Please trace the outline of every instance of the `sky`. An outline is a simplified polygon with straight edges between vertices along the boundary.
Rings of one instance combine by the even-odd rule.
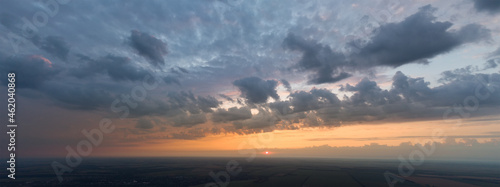
[[[198,0],[188,1],[71,1],[67,0],[29,1],[0,0],[0,75],[4,77],[10,72],[16,72],[16,117],[18,124],[18,152],[24,157],[64,157],[68,152],[68,148],[77,149],[80,142],[98,138],[98,143],[93,142],[90,156],[101,157],[158,156],[246,156],[270,151],[271,155],[288,157],[309,156],[329,157],[394,158],[423,146],[437,147],[434,157],[442,159],[479,159],[498,160],[500,153],[500,1],[478,0],[441,1],[429,0],[392,1],[388,0],[322,1],[293,0],[289,1]],[[1,78],[2,89],[7,89],[7,79]],[[7,105],[6,98],[0,102]]]

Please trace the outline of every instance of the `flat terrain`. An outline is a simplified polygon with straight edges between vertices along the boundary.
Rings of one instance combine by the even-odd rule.
[[[289,187],[324,186],[371,186],[389,186],[383,174],[387,171],[398,175],[398,161],[378,160],[330,159],[282,158],[257,158],[249,162],[244,158],[119,158],[107,159],[87,158],[71,172],[63,175],[63,182],[59,183],[50,164],[55,160],[65,164],[64,160],[48,159],[18,160],[15,180],[9,180],[6,176],[0,180],[0,186],[149,186],[188,186],[201,187],[217,181],[211,177],[209,173],[220,174],[226,174],[230,178],[219,177],[219,184],[226,183],[230,186],[285,186]],[[405,182],[398,182],[393,186],[500,186],[500,164],[494,163],[448,162],[425,161],[423,165],[415,167],[414,173],[410,176],[401,179]],[[241,172],[232,175],[228,175],[226,164],[232,160],[236,161],[241,168]]]

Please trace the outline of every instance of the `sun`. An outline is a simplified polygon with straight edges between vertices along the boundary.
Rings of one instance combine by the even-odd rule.
[[[265,153],[266,155],[270,153],[268,152],[267,150]]]

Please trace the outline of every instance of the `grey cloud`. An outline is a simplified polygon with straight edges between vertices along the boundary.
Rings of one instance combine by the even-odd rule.
[[[292,113],[292,110],[291,105],[289,101],[279,101],[275,102],[269,103],[269,107],[274,110],[278,112],[281,115],[286,115]]]
[[[228,96],[223,94],[219,94],[219,96],[227,100],[227,101],[234,102],[234,98],[233,100],[232,98]]]
[[[70,46],[66,41],[64,38],[56,36],[49,36],[44,38],[44,40],[40,41],[39,46],[41,49],[57,57],[62,60],[66,60],[69,52],[70,50]]]
[[[94,84],[80,83],[64,83],[50,82],[50,84],[47,84],[42,88],[40,90],[51,98],[58,104],[66,108],[81,110],[94,110],[107,105],[108,106],[115,99],[112,95],[112,91],[109,87],[105,88]]]
[[[219,101],[215,98],[211,96],[201,97],[203,96],[199,96],[197,97],[198,101],[198,105],[200,109],[204,112],[213,112],[212,108],[216,108],[222,103]]]
[[[436,21],[436,17],[433,14],[437,9],[429,5],[420,8],[418,12],[397,23],[388,23],[380,26],[366,44],[362,45],[353,44],[360,41],[352,41],[346,45],[358,48],[348,55],[337,52],[334,52],[329,46],[320,44],[314,41],[304,39],[291,33],[285,38],[282,45],[286,49],[302,52],[302,57],[299,61],[293,68],[305,71],[312,72],[308,82],[312,84],[333,83],[350,77],[353,72],[369,70],[374,67],[383,66],[396,67],[410,63],[429,63],[428,59],[450,51],[464,44],[488,40],[491,38],[490,30],[478,24],[469,24],[457,30],[450,30],[453,24],[450,22],[444,22]]]
[[[180,115],[176,115],[175,117],[169,118],[173,121],[174,125],[172,126],[181,127],[191,127],[200,124],[205,123],[207,120],[206,116],[204,113],[192,114],[188,113],[184,113]]]
[[[76,77],[83,78],[96,75],[97,74],[104,74],[117,81],[124,81],[126,80],[135,81],[141,80],[150,73],[144,69],[137,66],[133,64],[129,58],[111,55],[101,57],[96,60],[84,55],[79,55],[79,62],[78,66],[70,70],[71,74]]]
[[[377,34],[372,37],[370,42],[365,46],[359,49],[358,53],[354,54],[353,58],[358,66],[366,66],[370,67],[380,65],[396,67],[409,63],[415,62],[420,63],[428,63],[426,59],[448,52],[457,47],[463,44],[490,38],[490,31],[482,26],[475,24],[470,24],[463,27],[457,31],[450,31],[449,29],[453,24],[450,22],[444,22],[436,21],[436,17],[432,14],[437,10],[433,7],[429,5],[420,8],[418,12],[408,17],[400,23],[389,23],[381,26]]]
[[[487,61],[484,65],[484,66],[483,70],[492,69],[497,67],[500,62],[498,59],[491,59]]]
[[[294,123],[301,122],[309,126],[336,126],[347,123],[359,123],[365,121],[405,121],[417,119],[441,119],[446,110],[458,104],[464,105],[465,99],[476,96],[480,109],[475,112],[475,116],[491,115],[491,111],[500,106],[500,77],[498,73],[487,74],[475,73],[464,68],[443,74],[442,85],[433,87],[422,78],[411,78],[398,71],[393,77],[392,88],[387,90],[380,88],[377,83],[366,78],[354,85],[346,84],[341,87],[339,91],[352,92],[350,97],[346,96],[340,101],[331,91],[323,89],[314,89],[308,92],[303,91],[290,94],[289,100],[270,103],[269,106],[283,122]],[[477,95],[478,91],[482,94],[480,99]]]
[[[340,104],[340,101],[335,94],[328,90],[324,89],[313,89],[308,92],[303,91],[297,92],[290,94],[290,103],[293,108],[293,112],[302,112],[312,110],[314,110],[328,106],[336,105]]]
[[[181,86],[179,79],[173,76],[167,76],[163,78],[163,81],[168,84],[175,84],[179,86]]]
[[[0,65],[1,75],[6,78],[8,73],[12,72],[16,73],[16,88],[38,88],[45,82],[54,78],[61,70],[57,66],[52,64],[49,60],[41,56],[35,55],[29,56],[14,56],[8,57],[0,56]],[[0,80],[6,85],[7,78]]]
[[[474,8],[478,11],[482,11],[487,12],[491,14],[495,14],[499,12],[500,10],[500,2],[496,0],[473,0],[474,2]]]
[[[270,97],[276,100],[280,99],[279,98],[276,89],[278,82],[274,80],[263,80],[257,77],[249,77],[241,79],[232,82],[240,90],[242,97],[246,98],[248,102],[254,104],[261,103],[265,103],[268,99]]]
[[[348,100],[351,104],[356,106],[363,105],[372,105],[376,106],[385,104],[391,99],[387,90],[383,90],[378,86],[376,82],[368,80],[367,78],[364,78],[354,86],[348,84],[340,89],[343,91],[355,92]]]
[[[240,120],[244,120],[252,118],[252,114],[250,108],[248,107],[243,107],[239,108],[235,107],[233,107],[226,110],[227,109],[219,109],[212,114],[212,121],[215,122],[227,122]]]
[[[169,108],[174,108],[181,109],[184,111],[188,111],[193,114],[197,114],[203,112],[213,112],[212,108],[216,108],[222,103],[218,101],[218,100],[211,96],[205,96],[207,97],[199,96],[195,96],[192,92],[188,92],[183,91],[179,92],[170,92],[167,94],[168,98],[168,102]]]
[[[23,44],[19,45],[22,46],[27,44],[24,42],[30,42],[37,47],[42,50],[62,60],[66,60],[70,50],[70,45],[63,37],[59,36],[52,36],[52,35],[44,37],[38,33],[33,31],[32,30],[28,32],[27,30],[32,28],[36,28],[31,22],[31,26],[27,27],[26,22],[16,16],[12,14],[6,13],[2,13],[0,16],[0,24],[4,25],[7,28],[12,32],[20,35],[16,36],[20,36],[22,41],[18,41]],[[32,35],[29,37],[25,35]]]
[[[259,108],[259,113],[253,116],[249,119],[239,121],[235,121],[233,124],[236,129],[242,130],[246,133],[250,133],[261,132],[261,130],[268,129],[272,127],[281,120],[271,112],[263,109],[264,108]]]
[[[292,90],[292,88],[290,84],[287,80],[283,79],[280,80],[280,81],[287,90],[289,92],[293,91]]]
[[[488,54],[490,55],[486,56],[489,58],[497,57],[500,57],[500,48],[499,46],[496,50]]]
[[[444,74],[448,81],[444,84],[440,86],[431,89],[435,92],[432,96],[432,100],[430,99],[427,100],[428,103],[437,106],[446,106],[455,104],[460,103],[464,104],[464,99],[470,96],[474,96],[479,97],[478,93],[479,94],[486,94],[490,96],[485,99],[479,99],[478,102],[481,106],[497,106],[500,102],[500,92],[498,91],[500,87],[500,74],[496,73],[488,74],[479,73],[473,74],[450,74]]]
[[[344,54],[343,54],[332,51],[330,47],[319,44],[313,41],[309,41],[295,35],[290,32],[283,42],[283,47],[290,50],[293,50],[302,52],[302,58],[298,63],[295,68],[302,70],[311,71],[314,73],[309,79],[309,83],[314,84],[318,84],[336,82],[349,77],[352,76],[341,69],[347,64]]]
[[[129,38],[130,46],[137,50],[138,54],[145,57],[149,59],[152,64],[156,66],[160,66],[165,64],[163,56],[168,53],[166,45],[164,42],[151,35],[136,30],[132,30]]]
[[[190,72],[186,69],[181,67],[177,67],[181,72],[185,73],[189,73]]]
[[[142,129],[150,129],[154,128],[154,124],[149,120],[142,118],[138,120],[136,124],[135,128]]]
[[[197,96],[190,91],[171,91],[164,95],[157,97],[147,98],[147,99],[139,103],[138,107],[133,110],[131,110],[130,117],[155,116],[162,116],[168,118],[172,118],[178,115],[182,115],[186,116],[188,114],[194,115],[195,114],[201,114],[212,113],[214,109],[218,107],[222,103],[215,98],[211,96]],[[181,118],[176,120],[182,120]]]

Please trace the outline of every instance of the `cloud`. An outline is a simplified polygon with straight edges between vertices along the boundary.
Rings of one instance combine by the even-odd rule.
[[[168,84],[174,84],[174,83],[179,86],[181,86],[179,79],[175,77],[171,76],[165,76],[163,79],[164,82]]]
[[[191,127],[200,124],[205,123],[207,120],[206,116],[204,113],[192,114],[188,113],[184,113],[180,115],[176,115],[175,117],[170,118],[170,120],[174,123],[173,126],[178,127]]]
[[[49,37],[45,37],[42,41],[35,43],[43,50],[57,57],[62,60],[66,60],[69,52],[70,51],[70,47],[69,43],[67,43],[63,37],[53,36],[47,36]]]
[[[429,5],[420,8],[418,12],[406,18],[402,21],[398,23],[389,23],[381,26],[376,34],[371,37],[371,41],[365,46],[360,48],[358,53],[354,53],[352,57],[357,66],[373,67],[382,65],[385,66],[397,67],[409,63],[428,63],[427,59],[434,57],[440,54],[446,53],[459,46],[466,43],[475,42],[490,38],[490,31],[482,26],[475,24],[470,24],[463,27],[457,31],[449,30],[453,23],[436,21],[436,17],[433,14],[437,9]]]
[[[495,51],[491,52],[488,56],[488,58],[500,57],[500,47],[498,47]]]
[[[8,57],[0,56],[0,69],[2,77],[7,77],[7,74],[12,72],[16,73],[16,88],[38,88],[44,83],[49,80],[53,79],[61,70],[49,60],[42,56],[36,55],[32,55],[30,56],[14,56]],[[0,80],[6,85],[7,83],[7,79]]]
[[[212,108],[216,108],[222,103],[215,98],[211,96],[196,96],[191,92],[180,91],[182,92],[170,92],[166,95],[168,100],[166,104],[168,105],[167,108],[172,109],[176,109],[184,111],[187,111],[192,114],[198,114],[202,112],[213,112]]]
[[[259,112],[258,114],[252,116],[252,118],[244,120],[239,121],[235,121],[233,124],[236,129],[239,130],[243,130],[244,133],[251,133],[260,132],[263,130],[267,131],[271,130],[272,127],[280,121],[280,119],[271,112],[266,110],[263,108],[258,108]]]
[[[233,128],[245,129],[251,132],[280,123],[303,123],[310,126],[332,126],[351,122],[356,123],[368,121],[428,119],[442,115],[443,109],[458,103],[463,105],[463,98],[472,95],[478,83],[473,78],[483,78],[491,82],[488,88],[497,88],[496,75],[477,74],[451,71],[445,74],[440,86],[434,88],[422,78],[411,77],[399,72],[393,78],[393,87],[386,90],[372,80],[364,79],[357,83],[343,86],[344,91],[350,93],[342,99],[331,90],[318,88],[301,91],[302,85],[293,86],[288,83],[303,81],[303,74],[308,74],[307,81],[311,84],[334,83],[360,71],[382,66],[394,67],[409,63],[422,63],[434,56],[445,53],[463,45],[488,38],[489,32],[481,26],[472,24],[459,28],[444,20],[456,13],[454,8],[443,19],[434,17],[433,7],[425,7],[406,19],[395,13],[393,19],[404,21],[385,24],[374,33],[363,33],[369,42],[359,48],[367,56],[359,56],[360,53],[344,54],[338,51],[346,33],[358,31],[356,20],[367,12],[355,12],[342,8],[342,4],[327,2],[314,3],[308,2],[294,3],[278,2],[267,4],[240,1],[230,8],[210,1],[148,2],[138,2],[117,4],[106,2],[74,2],[60,8],[57,16],[51,17],[44,28],[38,27],[38,32],[26,43],[19,46],[20,51],[31,55],[3,58],[0,67],[3,73],[13,69],[19,72],[18,86],[41,95],[39,103],[47,103],[44,99],[64,108],[83,110],[95,110],[102,115],[107,115],[111,102],[128,94],[149,73],[159,75],[165,83],[183,85],[173,88],[166,84],[147,93],[148,97],[129,112],[129,118],[146,119],[157,117],[181,130],[207,122],[231,123]],[[0,31],[23,35],[23,16],[32,14],[44,8],[38,3],[21,3],[12,1],[0,8]],[[481,100],[477,115],[483,115],[484,110],[497,106],[498,96],[495,91],[487,100]],[[11,48],[8,35],[0,36],[0,51],[8,52]],[[276,89],[280,81],[290,93],[289,97],[279,100]],[[171,137],[199,137],[203,134],[193,131]],[[243,98],[218,94],[230,92],[238,88]],[[211,95],[233,102],[228,109]],[[298,53],[300,59],[294,63],[295,55],[283,52],[283,48]],[[319,7],[333,7],[336,11],[322,12]],[[259,115],[252,115],[250,107],[259,107]],[[360,2],[359,7],[374,4],[369,2]],[[383,52],[382,48],[396,49],[392,52]],[[145,59],[152,65],[137,63]],[[286,71],[290,67],[300,73]],[[487,67],[492,67],[498,63],[489,63]],[[271,96],[275,101],[268,104]],[[96,32],[95,28],[106,28]],[[141,22],[129,20],[149,20]]]
[[[155,37],[146,33],[135,30],[132,30],[129,39],[129,45],[137,51],[139,55],[143,56],[149,59],[151,63],[155,66],[160,66],[165,64],[163,56],[168,53],[166,43]]]
[[[498,59],[491,59],[487,61],[484,65],[484,66],[483,70],[492,69],[497,67],[500,62]]]
[[[473,0],[474,4],[474,8],[478,11],[482,11],[486,12],[490,14],[495,14],[499,12],[500,12],[500,2],[495,0]]]
[[[331,91],[324,89],[313,89],[308,92],[303,91],[297,92],[290,94],[290,103],[293,108],[292,112],[302,112],[311,110],[315,110],[327,106],[337,105],[340,104],[340,100]]]
[[[290,84],[287,80],[283,79],[280,80],[280,81],[287,90],[289,92],[293,91],[292,90],[292,88]]]
[[[292,68],[304,71],[312,72],[307,83],[311,84],[334,83],[349,77],[355,72],[369,70],[374,67],[384,66],[395,67],[410,63],[421,63],[425,64],[429,63],[428,59],[432,58],[438,55],[446,53],[464,44],[487,40],[491,38],[490,30],[478,24],[468,24],[457,30],[451,30],[453,23],[436,21],[436,17],[432,14],[438,9],[428,5],[420,8],[418,12],[397,23],[388,23],[380,26],[373,34],[365,45],[361,46],[353,44],[360,41],[352,41],[346,45],[357,48],[352,53],[348,54],[333,51],[328,45],[323,45],[311,40],[304,39],[291,33],[285,38],[282,45],[285,49],[302,52],[302,56],[298,63]]]
[[[242,107],[240,108],[234,107],[226,109],[219,109],[212,114],[212,121],[215,122],[227,122],[240,120],[244,120],[252,118],[252,114],[250,108],[248,107]]]
[[[349,85],[351,84],[346,84],[345,87],[341,87],[341,91],[355,92],[348,100],[351,104],[356,106],[363,105],[377,106],[385,104],[391,99],[389,92],[386,90],[382,90],[377,84],[377,83],[366,78],[364,78],[354,86]],[[395,75],[398,76],[398,74]]]
[[[50,84],[45,84],[42,88],[38,89],[43,93],[44,93],[52,99],[57,104],[66,108],[72,109],[83,110],[95,110],[101,107],[108,106],[116,98],[113,95],[114,90],[109,87],[102,87],[98,85],[90,83],[67,83],[57,82],[51,81]]]
[[[160,116],[169,119],[173,118],[178,115],[184,116],[198,114],[205,114],[214,112],[214,109],[219,107],[222,103],[215,98],[211,96],[202,96],[193,94],[191,91],[170,91],[165,94],[155,95],[159,93],[157,93],[152,96],[147,98],[141,102],[139,102],[137,107],[130,111],[130,116],[128,117],[134,118],[148,116]],[[175,119],[180,120],[179,123],[182,123],[183,118]]]
[[[142,118],[138,120],[136,124],[135,128],[142,129],[152,129],[154,126],[154,124],[149,120]]]
[[[346,60],[343,54],[332,51],[330,47],[319,44],[313,41],[309,41],[302,38],[291,33],[290,32],[283,42],[283,47],[286,49],[302,52],[302,57],[298,63],[295,67],[300,70],[307,71],[312,71],[314,74],[310,76],[308,82],[311,84],[316,84],[329,83],[336,82],[351,76],[349,73],[343,72],[342,68],[347,64]]]
[[[270,97],[276,100],[280,100],[278,95],[276,89],[278,82],[274,80],[263,80],[257,77],[248,77],[246,78],[240,79],[233,82],[233,84],[241,91],[241,96],[247,99],[247,102],[254,104],[265,103],[268,99]]]
[[[233,100],[232,98],[228,96],[223,94],[219,94],[219,96],[227,100],[227,101],[234,102],[234,98]]]
[[[101,57],[96,60],[84,55],[79,55],[79,62],[78,66],[70,70],[72,75],[79,78],[93,77],[97,74],[102,74],[107,75],[111,78],[116,81],[123,81],[127,80],[132,81],[138,81],[143,79],[146,75],[151,74],[143,68],[137,66],[133,64],[129,58],[125,57],[110,55],[105,56]]]
[[[442,84],[435,87],[430,87],[430,83],[421,78],[412,78],[398,71],[392,78],[392,87],[388,89],[381,89],[377,83],[366,78],[353,85],[347,84],[341,86],[340,91],[345,92],[351,92],[351,96],[344,96],[344,100],[339,100],[336,95],[329,90],[323,89],[313,89],[309,91],[300,91],[292,93],[288,96],[288,100],[272,102],[268,106],[283,123],[301,123],[307,126],[337,126],[342,124],[357,123],[368,121],[375,122],[390,121],[395,122],[400,121],[442,119],[446,111],[454,106],[467,106],[469,111],[476,106],[481,106],[474,112],[474,116],[485,116],[494,114],[494,110],[500,106],[500,74],[496,73],[489,74],[475,73],[462,67],[463,70],[447,71],[442,74]],[[449,115],[458,115],[456,112]]]

